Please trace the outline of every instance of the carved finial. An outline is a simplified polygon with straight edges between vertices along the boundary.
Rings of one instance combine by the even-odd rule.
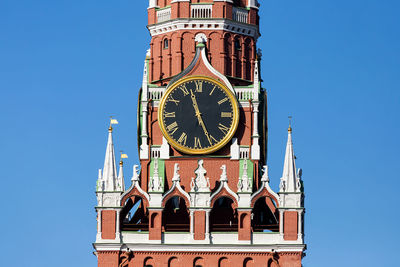
[[[209,178],[206,178],[206,174],[207,172],[205,168],[203,166],[204,161],[201,158],[198,162],[198,168],[195,170],[196,178],[192,178],[191,187],[191,191],[209,192],[210,190]]]
[[[132,183],[133,182],[139,181],[138,166],[139,165],[134,165],[133,168],[133,175],[131,179]]]
[[[220,181],[223,182],[227,182],[228,180],[227,178],[226,165],[222,165],[220,169],[222,170],[221,176],[220,177]]]
[[[195,42],[200,43],[205,43],[207,42],[207,38],[205,34],[203,33],[198,33],[195,37]]]
[[[268,167],[269,166],[265,165],[263,167],[263,175],[261,179],[262,182],[269,182],[269,178]]]
[[[291,124],[292,118],[292,116],[288,116],[289,122],[288,132],[292,132]]]
[[[177,163],[175,163],[174,168],[174,175],[172,179],[172,181],[180,181],[180,176],[179,171],[180,167],[179,169],[179,164]]]

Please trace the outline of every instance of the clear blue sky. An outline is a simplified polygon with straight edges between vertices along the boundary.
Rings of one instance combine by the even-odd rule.
[[[95,186],[98,168],[102,168],[106,144],[108,116],[114,114],[120,123],[116,128],[114,138],[117,151],[122,149],[130,155],[125,169],[126,179],[130,179],[132,165],[137,163],[136,126],[137,93],[141,84],[143,61],[150,39],[146,27],[147,1],[127,0],[112,1],[108,0],[52,1],[2,0],[0,4],[0,77],[2,129],[0,133],[1,195],[0,246],[2,266],[48,267],[61,260],[57,267],[84,266],[97,266],[91,243],[95,240]],[[257,46],[263,50],[262,76],[269,95],[269,163],[273,189],[277,189],[282,170],[288,115],[293,115],[294,143],[298,167],[302,167],[306,194],[306,240],[308,247],[304,267],[369,266],[395,266],[398,260],[400,163],[399,151],[400,57],[400,26],[399,19],[400,1],[394,0],[263,0],[261,8],[261,36]]]

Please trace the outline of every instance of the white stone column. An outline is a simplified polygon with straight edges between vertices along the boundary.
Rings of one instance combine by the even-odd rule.
[[[251,158],[254,160],[259,160],[260,158],[260,148],[259,144],[258,125],[258,111],[259,103],[258,101],[254,101],[252,102],[253,106],[253,133],[252,135],[253,143],[251,147]]]
[[[303,210],[299,210],[298,213],[298,240],[302,238],[303,233],[302,232],[302,225],[303,221],[302,220],[303,214]]]
[[[98,229],[97,234],[97,238],[98,240],[101,239],[102,231],[101,226],[102,228],[102,218],[101,213],[102,215],[102,210],[98,210],[97,213],[97,225]]]
[[[194,210],[190,210],[190,233],[192,236],[193,238],[194,232]]]
[[[279,223],[279,231],[281,236],[283,236],[283,229],[284,231],[283,227],[284,221],[283,222],[284,218],[284,215],[283,217],[284,210],[279,210],[279,214],[280,218]]]
[[[120,239],[120,210],[118,210],[120,209],[116,210],[116,239]]]
[[[209,235],[209,230],[210,226],[209,221],[210,210],[206,210],[206,227],[205,232],[206,236]]]
[[[149,154],[147,140],[148,137],[147,132],[147,101],[142,101],[142,122],[141,139],[140,154],[139,152],[140,158],[141,159],[147,159],[149,158]]]

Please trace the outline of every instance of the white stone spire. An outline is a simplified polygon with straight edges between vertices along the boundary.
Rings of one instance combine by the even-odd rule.
[[[280,192],[298,192],[298,188],[297,187],[298,185],[296,172],[295,157],[293,149],[292,136],[292,129],[290,125],[289,124],[288,133],[288,138],[287,142],[285,158],[283,172],[280,185]]]
[[[123,169],[123,163],[122,158],[119,163],[119,169],[117,183],[117,190],[115,191],[119,191],[124,192],[125,190],[124,178]]]
[[[102,179],[104,183],[104,191],[115,191],[116,189],[117,174],[116,167],[114,148],[113,144],[112,133],[113,128],[110,125],[109,130],[109,132],[107,146],[106,150],[104,166],[103,170]]]

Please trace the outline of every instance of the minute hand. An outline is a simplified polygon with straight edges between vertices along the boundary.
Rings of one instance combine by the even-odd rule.
[[[199,110],[196,98],[194,94],[191,89],[191,97],[193,104],[193,108],[194,106],[196,116],[200,125],[201,125],[204,132],[211,146],[212,143],[207,130],[203,121],[201,117],[201,114]]]

